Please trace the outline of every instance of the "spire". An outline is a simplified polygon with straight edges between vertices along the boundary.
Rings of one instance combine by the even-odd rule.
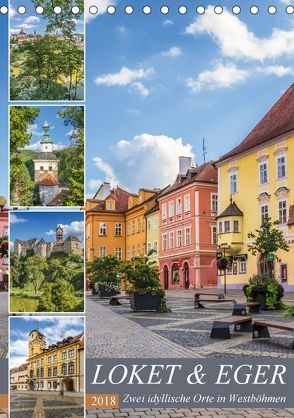
[[[44,143],[53,143],[52,139],[50,138],[49,129],[50,129],[47,120],[44,123],[43,127],[43,131],[44,131],[42,140],[39,142]]]

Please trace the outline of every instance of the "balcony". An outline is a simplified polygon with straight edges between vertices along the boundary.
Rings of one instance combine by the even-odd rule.
[[[230,255],[232,255],[236,254],[240,252],[243,246],[243,234],[240,232],[226,232],[224,233],[219,233],[218,236],[218,246],[226,248],[226,253]]]

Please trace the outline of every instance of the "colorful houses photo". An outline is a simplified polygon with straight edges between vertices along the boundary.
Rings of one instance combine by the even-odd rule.
[[[161,189],[140,189],[137,195],[118,187],[112,188],[108,182],[102,184],[92,200],[88,198],[86,208],[86,255],[89,262],[98,257],[113,255],[124,261],[136,256],[150,253],[150,258],[159,265],[161,285],[166,289],[196,289],[216,286],[220,288],[242,289],[251,276],[263,273],[258,255],[253,255],[248,248],[252,242],[250,235],[260,228],[265,218],[275,223],[289,246],[288,251],[281,250],[272,255],[273,275],[281,282],[286,292],[294,289],[294,273],[292,263],[294,247],[293,231],[294,219],[294,202],[292,194],[292,177],[294,137],[294,84],[281,97],[241,143],[215,161],[206,162],[199,165],[192,163],[191,157],[179,156],[179,168],[174,182]],[[226,270],[218,268],[218,258],[226,258]]]
[[[8,250],[8,210],[6,207],[6,199],[0,195],[0,292],[8,291],[8,269],[9,265]]]

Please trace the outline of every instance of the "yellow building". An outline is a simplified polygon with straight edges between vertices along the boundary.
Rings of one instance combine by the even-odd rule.
[[[281,282],[286,290],[294,290],[294,83],[283,95],[251,132],[237,147],[220,158],[216,164],[218,168],[218,189],[219,201],[218,224],[218,244],[229,258],[231,262],[227,272],[227,286],[233,288],[241,288],[253,274],[260,272],[259,257],[251,255],[248,250],[248,245],[251,241],[248,237],[248,232],[253,232],[260,227],[263,218],[268,217],[279,222],[279,227],[282,231],[290,247],[290,252],[280,251],[274,264],[275,275]]]
[[[139,190],[138,194],[131,194],[128,199],[128,209],[125,215],[126,223],[126,260],[129,260],[133,257],[139,254],[146,254],[146,220],[145,216],[147,212],[155,206],[155,200],[157,192],[155,190],[143,189],[143,188]]]
[[[22,364],[21,366],[17,367],[14,368],[10,370],[10,390],[27,391],[28,365],[26,364]]]
[[[86,205],[86,253],[87,261],[92,261],[96,257],[101,257],[109,255],[115,255],[122,260],[126,260],[126,227],[125,214],[128,208],[129,198],[131,194],[118,187],[111,191],[110,184],[105,182],[99,189],[93,199],[88,199]]]
[[[149,258],[150,260],[156,262],[159,266],[159,252],[158,254],[159,246],[159,222],[160,218],[159,209],[159,204],[157,203],[153,208],[146,213],[146,224],[147,228],[146,241],[146,250],[147,254],[153,250]]]
[[[35,329],[30,332],[29,337],[29,354],[27,362],[27,390],[61,391],[64,392],[84,392],[84,332],[74,337],[68,337],[47,347],[46,342],[46,337],[41,334],[39,330]]]

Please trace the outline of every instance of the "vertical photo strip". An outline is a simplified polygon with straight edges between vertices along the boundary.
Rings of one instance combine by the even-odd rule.
[[[85,97],[84,76],[85,71],[84,66],[84,2],[80,0],[74,3],[67,0],[54,7],[54,3],[49,0],[43,1],[41,6],[37,0],[10,0],[10,52],[10,101],[83,101]],[[20,7],[23,9],[24,13],[12,13]],[[75,3],[76,7],[73,14],[72,8]]]
[[[84,318],[77,316],[15,316],[10,318],[10,368],[9,372],[10,378],[10,418],[33,418],[37,417],[56,418],[69,417],[84,418],[84,388],[85,380],[84,365],[85,361],[84,352]]]

